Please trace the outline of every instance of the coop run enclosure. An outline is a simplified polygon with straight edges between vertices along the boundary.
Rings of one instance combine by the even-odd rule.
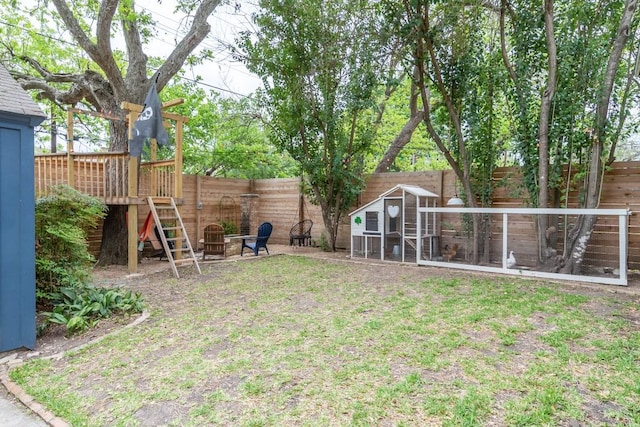
[[[598,283],[627,286],[628,280],[627,260],[628,250],[628,216],[632,213],[625,209],[536,209],[514,208],[505,209],[483,208],[450,208],[421,206],[400,220],[400,224],[392,224],[394,228],[389,230],[384,222],[378,233],[368,233],[352,240],[352,257],[375,258],[433,266],[524,276]],[[571,234],[579,221],[590,217],[595,219],[595,225],[587,243],[578,274],[563,273],[562,269]],[[478,236],[478,263],[474,263],[472,214],[480,215],[481,224]],[[402,240],[395,241],[390,245],[391,240],[386,237],[390,234],[403,236]],[[541,224],[544,231],[539,245],[537,230]],[[617,247],[618,251],[612,251],[610,247]],[[543,265],[539,259],[547,259]]]

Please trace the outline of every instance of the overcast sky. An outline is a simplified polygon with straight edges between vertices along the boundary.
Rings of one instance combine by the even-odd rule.
[[[238,11],[233,5],[223,5],[218,7],[211,16],[208,21],[211,26],[211,32],[199,47],[209,49],[214,52],[214,61],[190,70],[185,64],[186,77],[194,79],[199,75],[203,78],[204,88],[217,90],[222,96],[231,96],[237,98],[241,95],[248,95],[261,85],[260,79],[251,73],[240,63],[233,60],[225,45],[233,42],[241,31],[251,28],[250,15],[256,8],[248,2],[242,2]],[[148,48],[147,53],[153,56],[166,57],[176,43],[183,35],[178,33],[180,15],[174,14],[176,0],[164,0],[160,3],[156,0],[137,0],[136,6],[149,12],[158,23],[157,40]]]

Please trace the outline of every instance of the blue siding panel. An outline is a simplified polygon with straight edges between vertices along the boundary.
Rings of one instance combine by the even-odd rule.
[[[0,352],[21,347],[34,348],[35,344],[35,227],[33,173],[33,129],[26,126],[14,126],[0,122]]]

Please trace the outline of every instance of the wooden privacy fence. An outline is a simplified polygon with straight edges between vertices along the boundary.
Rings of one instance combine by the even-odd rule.
[[[182,217],[192,242],[196,242],[201,238],[205,225],[214,222],[227,222],[234,217],[239,228],[241,219],[241,206],[245,195],[255,196],[251,214],[251,229],[256,229],[259,222],[268,221],[273,222],[274,229],[270,242],[288,245],[290,228],[299,221],[300,209],[304,209],[304,218],[313,220],[312,239],[317,245],[324,230],[320,208],[305,200],[300,207],[299,178],[248,180],[183,175]],[[366,178],[366,186],[358,201],[349,212],[371,201],[396,184],[417,185],[439,195],[438,206],[446,206],[447,200],[456,194],[456,179],[452,171],[427,171],[375,174]],[[600,207],[610,209],[626,209],[640,213],[640,162],[616,162],[604,175]],[[492,206],[501,208],[528,207],[527,197],[517,168],[497,168],[493,176],[494,190]],[[66,154],[36,157],[36,191],[43,195],[50,184],[66,183],[67,169]],[[141,189],[167,195],[173,187],[171,165],[164,162],[141,166]],[[596,265],[606,254],[617,251],[617,241],[605,223],[597,223],[584,263]],[[106,161],[78,155],[74,175],[76,186],[81,178],[92,184],[84,184],[87,192],[97,191],[104,179],[99,177]],[[535,258],[536,237],[533,217],[517,217],[518,224],[510,224],[511,234],[517,237],[518,250],[524,258]],[[630,270],[640,269],[640,215],[634,214],[629,217],[628,248],[628,263]],[[439,222],[443,242],[455,237],[461,227],[461,214],[453,212],[443,213]],[[349,217],[345,216],[339,229],[336,247],[347,249],[350,244]],[[567,200],[570,208],[577,207],[578,193],[569,190]],[[138,216],[141,224],[147,213],[145,206],[141,205]],[[81,159],[90,160],[96,164],[79,166]],[[496,222],[492,227],[498,233],[502,225]],[[220,208],[223,198],[225,205],[224,215]],[[94,193],[98,198],[104,193]]]

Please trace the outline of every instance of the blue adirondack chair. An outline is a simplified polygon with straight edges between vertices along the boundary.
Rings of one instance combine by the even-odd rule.
[[[245,247],[251,250],[257,257],[260,248],[264,248],[269,255],[267,242],[271,234],[273,228],[272,224],[268,222],[263,222],[258,228],[258,235],[254,238],[242,238],[241,257]]]

